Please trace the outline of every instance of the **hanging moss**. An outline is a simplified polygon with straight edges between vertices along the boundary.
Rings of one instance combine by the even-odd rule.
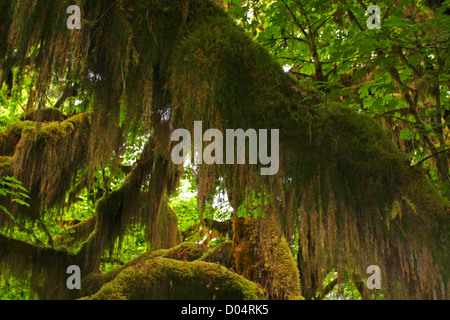
[[[191,14],[191,20],[187,27],[188,33],[176,48],[171,58],[170,73],[170,80],[174,109],[177,110],[174,121],[178,126],[177,121],[181,121],[180,127],[189,128],[194,120],[203,120],[203,125],[213,128],[276,128],[280,125],[275,123],[274,119],[281,119],[289,108],[291,103],[287,93],[294,93],[291,87],[294,83],[266,51],[251,40],[222,10],[212,6],[206,2],[196,5]]]
[[[115,279],[102,287],[99,292],[87,298],[91,300],[189,300],[195,299],[202,300],[257,300],[262,298],[262,291],[255,284],[220,266],[197,261],[188,263],[174,260],[157,258],[145,261],[141,264],[130,267],[121,272]]]
[[[8,162],[8,171],[1,174],[11,174],[22,183],[30,192],[29,208],[13,205],[10,210],[14,216],[34,220],[42,214],[44,209],[62,205],[65,200],[66,191],[70,188],[73,179],[80,169],[86,165],[89,154],[88,146],[84,144],[90,133],[90,113],[84,113],[70,118],[62,123],[55,122],[38,124],[30,122],[18,122],[9,132],[18,132],[20,138],[14,147],[14,155]]]
[[[337,268],[342,275],[350,265],[362,275],[369,265],[375,264],[381,267],[385,281],[385,296],[396,295],[407,297],[442,297],[448,273],[444,271],[436,272],[436,268],[443,270],[441,263],[449,258],[439,243],[448,228],[448,216],[445,209],[448,205],[435,191],[431,191],[421,169],[411,167],[405,154],[398,151],[379,125],[367,116],[331,104],[314,110],[311,133],[314,145],[295,144],[290,148],[303,154],[300,159],[296,156],[285,157],[290,162],[283,162],[289,176],[295,177],[292,185],[299,196],[288,206],[299,208],[300,250],[303,288],[314,287],[314,283],[321,283],[327,272],[318,271]],[[393,218],[391,208],[396,204],[403,214]],[[439,227],[431,220],[443,222]],[[434,235],[426,240],[424,234]],[[400,289],[394,284],[402,282]],[[435,253],[424,255],[423,251]]]
[[[66,287],[62,285],[66,283],[67,275],[66,271],[68,266],[76,264],[76,260],[74,255],[64,250],[54,250],[47,247],[32,245],[22,241],[16,240],[0,235],[0,273],[5,274],[11,273],[22,278],[27,274],[31,274],[31,288],[34,293],[37,293],[39,298],[44,299],[63,299],[67,297]]]
[[[86,241],[90,235],[91,235],[95,228],[96,222],[96,215],[90,218],[80,222],[74,225],[69,227],[66,231],[67,231],[67,235],[57,237],[53,240],[57,243],[63,246],[67,246],[71,247],[78,244],[78,243]],[[68,241],[67,238],[69,234],[72,240]]]
[[[196,223],[190,226],[189,228],[182,232],[182,237],[184,241],[190,241],[194,239],[203,239],[201,243],[206,245],[214,239],[221,238],[226,238],[232,234],[232,224],[231,220],[221,221],[217,221],[209,219],[203,219],[200,223]]]
[[[3,156],[13,156],[16,145],[20,139],[21,133],[26,123],[19,121],[9,126],[7,130],[0,132],[0,154]]]

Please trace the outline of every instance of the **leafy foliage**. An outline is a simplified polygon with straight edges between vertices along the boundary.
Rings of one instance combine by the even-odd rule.
[[[449,103],[449,80],[448,41],[450,21],[448,1],[436,6],[427,1],[378,1],[382,16],[380,29],[370,29],[365,25],[369,17],[366,4],[362,1],[323,1],[260,0],[254,1],[229,1],[229,11],[249,33],[253,33],[254,39],[269,49],[270,53],[293,75],[297,77],[304,87],[309,87],[316,96],[325,93],[327,101],[340,101],[348,107],[371,115],[380,120],[401,149],[409,153],[412,165],[420,163],[431,169],[429,174],[444,196],[449,196],[448,156],[447,156],[450,108]]]
[[[29,206],[25,199],[29,199],[28,193],[27,189],[22,186],[21,182],[13,177],[5,177],[0,179],[0,196],[6,197],[10,196],[12,202],[15,202],[21,205]],[[4,206],[0,205],[0,209],[14,220],[14,218],[10,212]]]

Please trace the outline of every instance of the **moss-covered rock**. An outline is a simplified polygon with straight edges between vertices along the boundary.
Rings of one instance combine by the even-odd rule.
[[[84,299],[95,300],[182,300],[186,299],[193,300],[257,300],[263,297],[262,290],[254,283],[218,265],[198,261],[190,262],[184,262],[170,259],[154,258],[132,266],[124,270],[112,281],[106,284],[95,294]]]

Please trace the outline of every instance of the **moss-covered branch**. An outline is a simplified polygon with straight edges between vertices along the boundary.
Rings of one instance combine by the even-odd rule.
[[[106,284],[95,294],[86,298],[93,300],[189,300],[195,299],[202,300],[257,300],[263,297],[263,291],[250,281],[218,265],[197,261],[188,263],[170,259],[158,258],[144,261],[140,264],[132,266],[124,270],[112,281]]]
[[[43,299],[56,299],[66,297],[67,292],[66,283],[66,271],[69,266],[77,264],[76,256],[64,250],[57,250],[47,247],[38,246],[4,236],[0,234],[0,269],[1,273],[12,273],[24,277],[27,273],[31,274],[31,289]]]
[[[147,252],[123,266],[105,274],[91,274],[83,279],[81,296],[85,299],[157,299],[190,299],[218,300],[222,299],[251,300],[264,298],[263,290],[250,281],[217,263],[208,263],[198,260],[205,255],[206,247],[195,243],[183,243],[173,248]]]
[[[205,254],[206,247],[192,242],[186,242],[169,249],[164,249],[149,251],[136,258],[122,266],[115,269],[105,274],[101,273],[92,273],[84,278],[83,277],[81,296],[89,296],[94,294],[99,291],[102,286],[115,279],[116,276],[126,269],[137,264],[140,264],[147,260],[158,258],[163,258],[183,261],[188,262],[197,260]]]
[[[77,223],[67,228],[67,235],[63,235],[56,238],[55,239],[56,242],[64,246],[70,246],[75,245],[78,243],[86,241],[90,235],[91,235],[95,228],[96,222],[96,216],[92,216],[92,217],[87,219],[83,221],[77,221]],[[68,241],[66,239],[69,234],[72,240]]]
[[[88,112],[71,117],[64,121],[60,122],[55,121],[47,123],[40,123],[28,121],[15,123],[7,131],[0,133],[0,162],[0,176],[12,175],[28,189],[30,197],[29,208],[11,203],[7,206],[14,216],[30,220],[36,220],[41,217],[45,209],[50,209],[56,206],[62,207],[65,201],[66,192],[70,189],[75,175],[86,166],[89,156],[89,149],[86,142],[90,135],[92,114]],[[0,213],[0,223],[9,219]],[[1,199],[6,202],[9,199]]]

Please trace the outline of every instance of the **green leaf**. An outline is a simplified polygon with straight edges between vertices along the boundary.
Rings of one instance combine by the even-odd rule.
[[[0,209],[6,213],[14,222],[15,220],[15,219],[13,215],[8,211],[9,210],[4,207],[5,206],[0,205]]]
[[[406,129],[402,129],[399,136],[401,139],[408,140],[414,137],[415,134],[411,132],[410,131],[408,128],[404,128]]]
[[[29,207],[30,207],[30,205],[22,200],[18,199],[13,199],[12,201],[17,203],[21,205],[23,205]]]

